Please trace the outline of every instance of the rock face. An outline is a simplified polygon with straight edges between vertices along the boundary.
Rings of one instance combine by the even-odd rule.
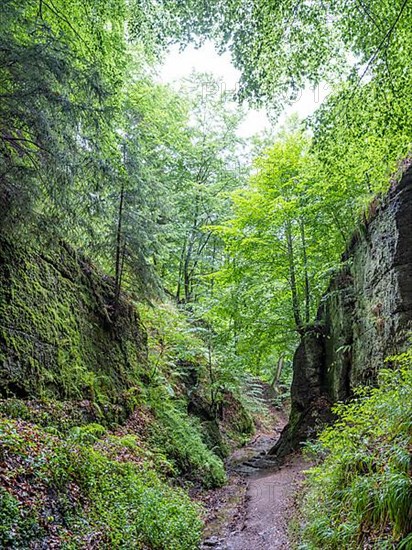
[[[379,208],[372,204],[371,221],[365,223],[353,240],[351,246],[344,256],[344,267],[333,279],[319,309],[316,321],[307,331],[295,353],[293,368],[294,374],[291,391],[292,407],[289,421],[278,442],[269,453],[280,458],[295,449],[314,432],[319,421],[330,418],[330,407],[334,402],[349,398],[355,386],[375,383],[378,372],[387,357],[403,350],[407,344],[412,324],[412,169],[409,169]]]
[[[113,312],[114,288],[112,279],[103,275],[84,258],[64,243],[56,244],[45,251],[38,248],[14,244],[3,238],[0,243],[0,396],[27,398],[33,397],[65,399],[93,399],[105,405],[123,406],[128,391],[136,385],[139,374],[144,375],[147,356],[146,333],[132,304],[123,296],[115,316]]]

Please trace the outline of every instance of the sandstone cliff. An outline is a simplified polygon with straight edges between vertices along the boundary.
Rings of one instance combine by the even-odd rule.
[[[386,358],[404,349],[407,344],[412,324],[412,169],[409,169],[396,187],[392,189],[381,206],[373,205],[370,221],[365,222],[354,238],[343,260],[343,268],[333,279],[319,309],[316,321],[307,331],[296,351],[293,365],[294,373],[291,391],[292,407],[289,422],[276,446],[269,453],[281,457],[297,447],[312,434],[320,420],[329,419],[331,405],[337,401],[348,399],[356,386],[375,383],[378,370],[383,366]]]
[[[114,285],[111,278],[103,275],[84,258],[63,242],[42,250],[38,247],[14,244],[2,237],[0,244],[0,391],[1,397],[38,398],[50,398],[72,400],[90,399],[105,406],[108,411],[123,407],[126,400],[125,393],[135,385],[146,369],[147,355],[146,334],[135,308],[123,296],[116,316],[113,315]]]

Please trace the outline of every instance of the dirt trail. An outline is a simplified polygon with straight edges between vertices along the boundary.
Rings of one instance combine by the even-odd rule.
[[[254,477],[249,479],[247,488],[243,524],[231,532],[227,538],[216,546],[226,550],[256,550],[289,549],[288,532],[288,524],[293,508],[294,497],[303,478],[303,470],[307,467],[300,456],[296,456],[276,472],[261,472]]]
[[[310,466],[298,455],[293,456],[279,468],[260,470],[247,465],[253,464],[253,457],[259,456],[271,447],[276,439],[272,434],[258,433],[248,446],[236,451],[228,461],[230,480],[227,486],[211,493],[204,501],[209,510],[202,549],[231,550],[270,550],[291,548],[288,539],[288,523],[293,512],[295,496],[304,477],[303,471]],[[280,432],[284,422],[281,418],[276,432]]]

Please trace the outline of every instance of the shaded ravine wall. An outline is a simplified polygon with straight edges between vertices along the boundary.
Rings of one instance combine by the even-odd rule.
[[[409,169],[395,188],[391,190],[382,206],[374,212],[372,218],[355,237],[344,257],[344,268],[333,278],[320,306],[315,323],[307,331],[296,351],[293,366],[294,372],[291,390],[292,407],[289,422],[276,445],[268,453],[280,458],[297,448],[314,433],[319,422],[331,418],[330,408],[333,403],[349,398],[356,386],[375,383],[378,372],[387,357],[406,348],[412,324],[412,169]]]
[[[100,272],[85,258],[63,242],[42,247],[27,243],[18,245],[9,238],[0,237],[0,397],[39,398],[66,400],[90,399],[101,404],[113,416],[120,414],[130,390],[136,386],[147,369],[147,335],[136,310],[126,296],[122,296],[115,313],[113,280]]]

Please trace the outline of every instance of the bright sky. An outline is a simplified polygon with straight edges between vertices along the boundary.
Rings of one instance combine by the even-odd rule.
[[[236,89],[240,78],[240,72],[232,65],[229,52],[219,56],[212,42],[208,42],[198,50],[190,46],[180,53],[178,47],[172,47],[165,60],[164,64],[159,71],[159,78],[161,82],[172,84],[190,74],[194,68],[197,72],[207,72],[211,73],[222,82],[222,90],[229,92]],[[312,113],[326,96],[328,91],[321,88],[317,90],[305,90],[297,102],[286,108],[281,120],[296,111],[302,119]],[[239,134],[244,137],[248,137],[271,127],[271,125],[264,110],[248,109],[246,119],[239,129]]]

